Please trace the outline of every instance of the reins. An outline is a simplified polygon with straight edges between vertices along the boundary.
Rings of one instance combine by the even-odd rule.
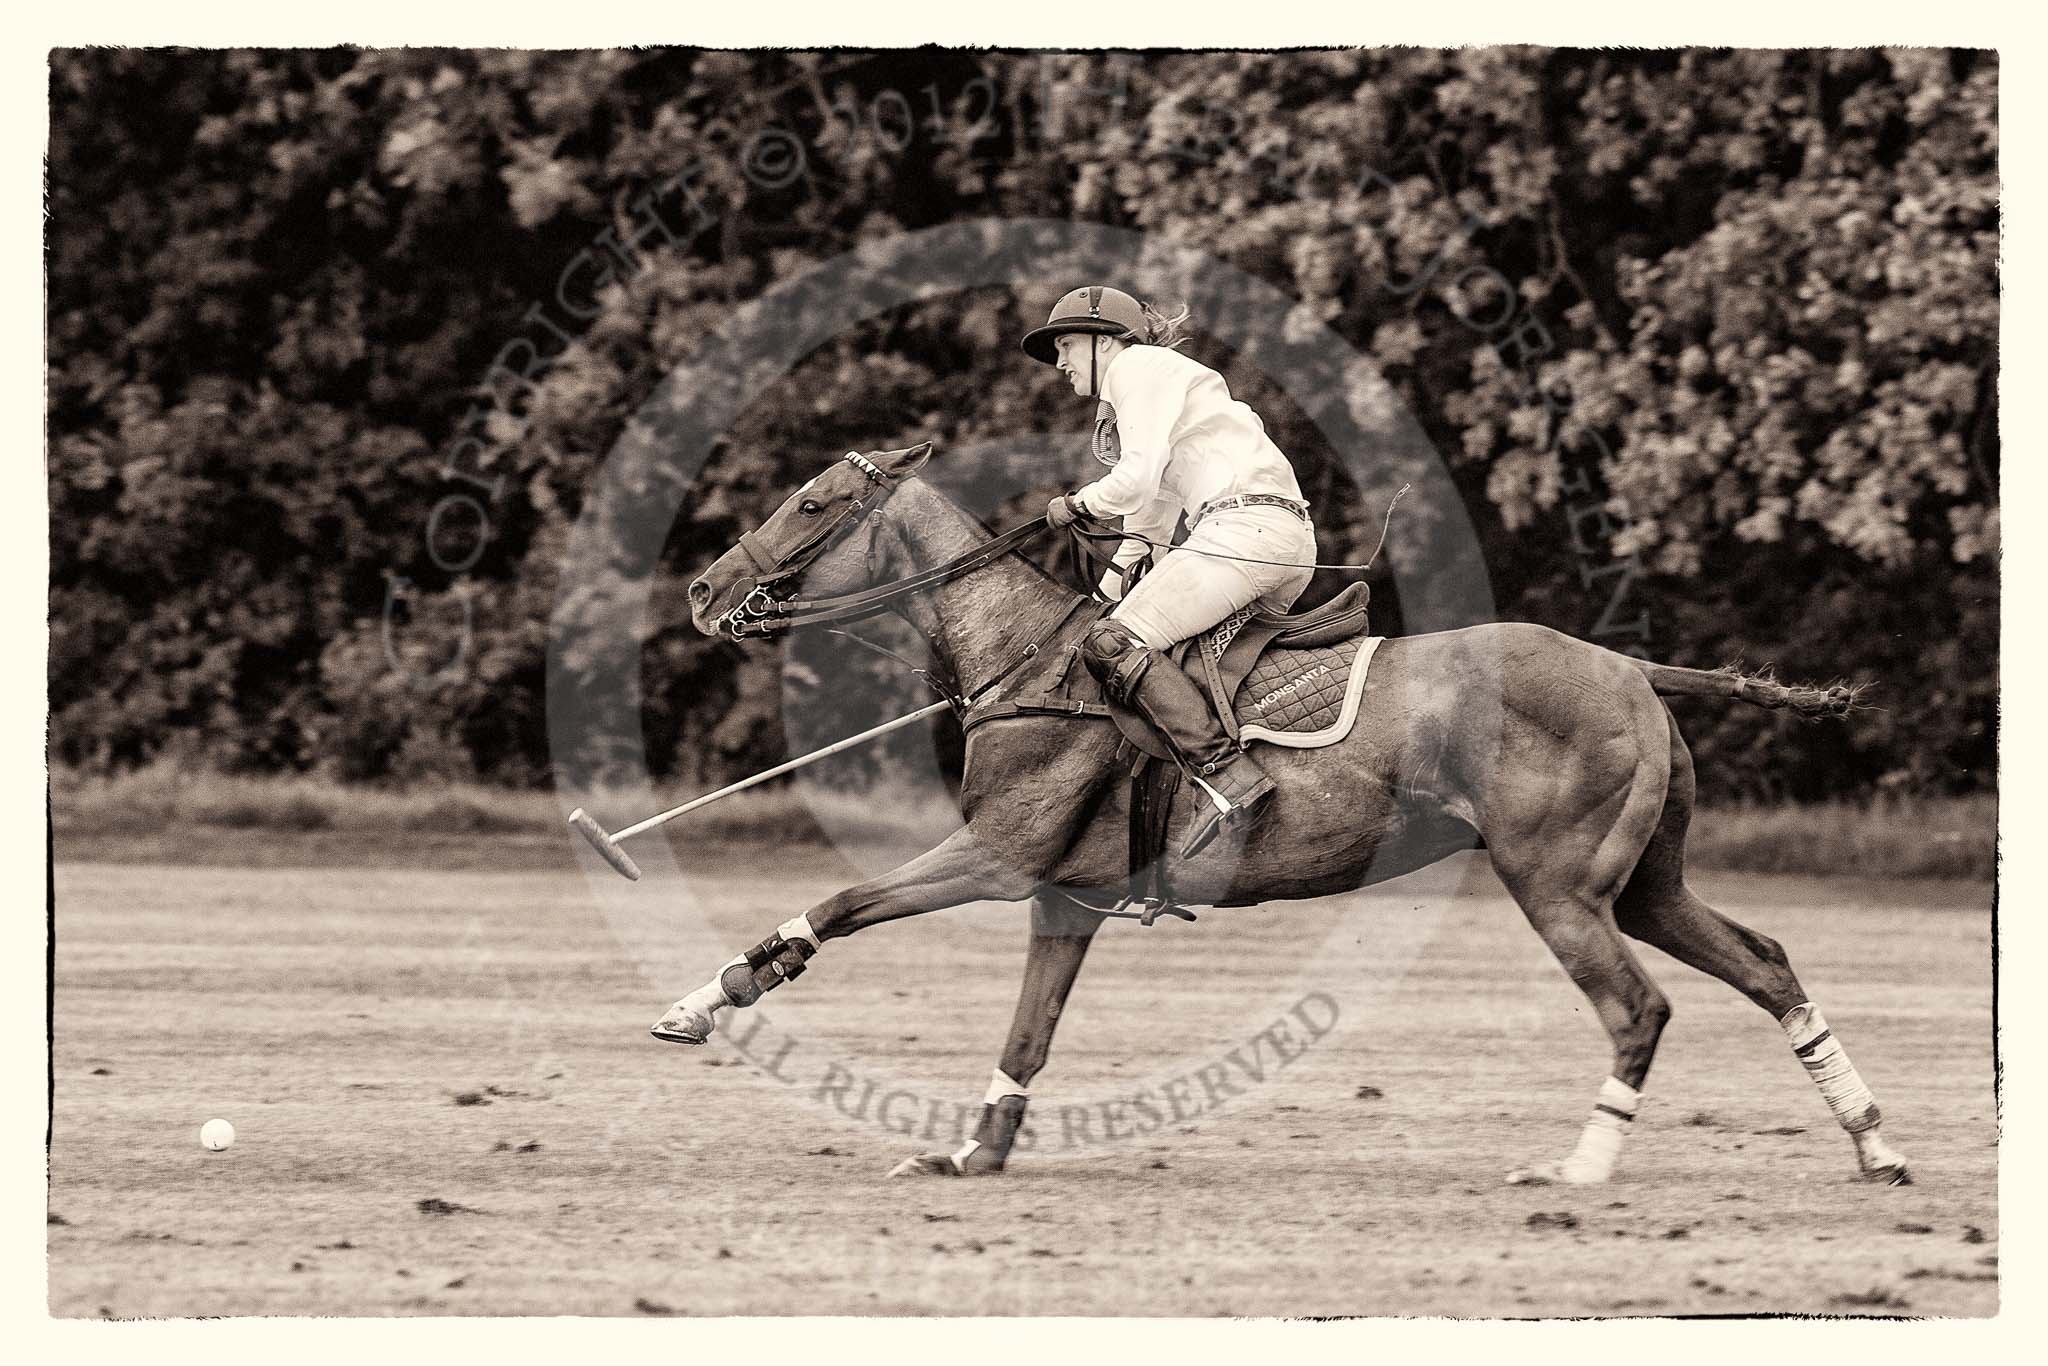
[[[741,547],[765,577],[755,581],[726,619],[726,631],[735,642],[815,625],[833,625],[865,619],[883,611],[902,598],[974,572],[1010,553],[1049,528],[1046,517],[1034,518],[946,562],[895,581],[850,593],[811,599],[777,599],[768,589],[801,573],[864,516],[874,517],[898,485],[868,459],[851,452],[844,458],[867,475],[875,499],[854,498],[836,521],[804,540],[784,558],[772,560],[751,531],[740,538]],[[1367,572],[1384,545],[1394,506],[1410,486],[1404,485],[1390,501],[1378,546],[1365,564],[1327,564],[1269,560],[1161,542],[1118,530],[1092,530],[1078,521],[1069,526],[1070,533],[1096,564],[1115,562],[1094,543],[1137,541],[1153,549],[1189,553],[1230,561],[1285,567]],[[958,700],[958,693],[940,689],[951,700]]]
[[[949,704],[957,716],[963,719],[976,703],[993,693],[1000,685],[1037,656],[1046,645],[1059,637],[1081,607],[1091,600],[1079,596],[1053,623],[1027,644],[1017,658],[971,694],[963,694],[956,684],[949,686],[930,671],[913,664],[896,652],[851,632],[834,629],[832,632],[899,663],[921,679]]]
[[[1072,535],[1090,541],[1135,541],[1153,549],[1192,554],[1215,559],[1280,567],[1359,572],[1368,572],[1384,545],[1390,526],[1392,513],[1401,496],[1410,490],[1410,485],[1404,484],[1391,499],[1383,522],[1382,533],[1372,554],[1364,564],[1311,562],[1307,564],[1236,555],[1180,544],[1162,543],[1145,536],[1117,530],[1090,530],[1077,521],[1071,528]]]
[[[1048,528],[1045,517],[1039,517],[1001,534],[972,551],[903,579],[851,593],[815,599],[776,600],[766,592],[766,582],[758,583],[727,620],[728,633],[736,640],[808,626],[859,620],[879,613],[898,599],[973,572],[1002,557]]]

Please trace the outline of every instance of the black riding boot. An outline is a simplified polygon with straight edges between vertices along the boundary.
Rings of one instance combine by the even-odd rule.
[[[1193,784],[1199,812],[1182,850],[1183,857],[1194,857],[1226,827],[1246,821],[1276,790],[1270,778],[1229,739],[1202,689],[1181,667],[1136,639],[1120,623],[1104,619],[1091,633],[1083,648],[1083,660],[1114,696],[1139,713],[1159,734]]]

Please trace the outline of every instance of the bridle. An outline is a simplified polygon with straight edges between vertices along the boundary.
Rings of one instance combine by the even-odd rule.
[[[776,556],[763,545],[758,530],[743,533],[737,543],[759,575],[746,590],[739,605],[726,615],[724,625],[736,642],[752,635],[765,635],[800,624],[792,621],[778,622],[792,604],[777,596],[777,589],[798,579],[870,511],[878,511],[898,486],[885,471],[858,452],[848,452],[843,459],[861,471],[868,481],[860,495],[847,501],[840,513],[784,555]],[[877,540],[871,536],[866,555],[871,573],[876,568]]]
[[[880,568],[879,510],[901,483],[861,454],[849,451],[843,459],[861,471],[869,483],[859,496],[848,501],[839,515],[779,558],[763,547],[756,532],[745,533],[738,543],[759,574],[723,621],[724,630],[734,641],[765,637],[806,626],[849,622],[876,615],[901,599],[987,566],[1048,528],[1043,516],[999,535],[963,555],[908,577],[855,592],[807,600],[779,597],[776,590],[800,577],[864,517],[870,524],[870,539],[864,555],[871,578]]]
[[[901,484],[861,454],[850,452],[844,458],[868,477],[868,486],[837,518],[782,557],[772,557],[752,531],[740,537],[740,546],[763,577],[756,579],[722,624],[735,643],[814,625],[836,625],[873,617],[904,598],[985,567],[1049,528],[1045,517],[1035,518],[933,568],[856,592],[808,600],[778,598],[771,589],[794,580],[840,540],[863,517],[870,523],[870,538],[864,554],[871,579],[880,571],[880,508]],[[837,632],[903,664],[937,690],[963,719],[972,704],[994,691],[1057,637],[1090,599],[1078,596],[1072,606],[971,697],[881,646],[850,632]]]

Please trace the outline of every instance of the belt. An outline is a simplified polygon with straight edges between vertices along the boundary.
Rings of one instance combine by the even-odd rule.
[[[1190,532],[1204,519],[1217,512],[1252,506],[1278,506],[1292,512],[1306,524],[1311,522],[1306,503],[1277,495],[1254,493],[1222,497],[1204,504],[1189,525]]]

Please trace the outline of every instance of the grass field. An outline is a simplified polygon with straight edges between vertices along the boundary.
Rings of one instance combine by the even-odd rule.
[[[834,1064],[945,1102],[976,1103],[1003,1039],[1023,954],[1023,908],[980,905],[884,927],[830,947],[806,976],[752,1012],[765,1032],[693,1050],[652,1041],[645,1026],[719,960],[855,876],[834,854],[783,850],[772,865],[700,846],[689,881],[600,884],[527,848],[494,867],[487,840],[470,867],[204,867],[79,861],[58,845],[49,1305],[58,1316],[498,1314],[1562,1315],[1763,1313],[1989,1315],[1998,1305],[1989,885],[1704,875],[1703,894],[1782,942],[1885,1106],[1888,1135],[1914,1159],[1919,1185],[1886,1191],[1853,1182],[1853,1154],[1768,1018],[1723,986],[1643,949],[1676,1009],[1616,1182],[1591,1189],[1505,1187],[1506,1170],[1570,1147],[1608,1061],[1591,1013],[1475,856],[1434,883],[1411,880],[1328,902],[1202,913],[1200,924],[1109,925],[1082,974],[1033,1106],[1037,1149],[986,1181],[882,1180],[906,1154],[951,1145],[950,1116],[832,1082]],[[1078,1157],[1056,1151],[1126,1086],[1229,1057],[1307,991],[1326,993],[1342,1020],[1265,1078],[1233,1102]],[[234,1148],[203,1153],[195,1132],[212,1115],[237,1125]]]

